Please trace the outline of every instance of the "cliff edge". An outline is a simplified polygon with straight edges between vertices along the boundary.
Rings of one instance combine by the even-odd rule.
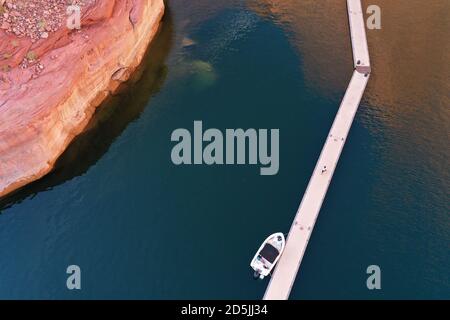
[[[76,0],[71,3],[80,7],[81,29],[71,29],[66,26],[67,0],[31,0],[26,3],[12,0],[0,0],[0,197],[44,176],[52,170],[56,161],[74,138],[83,131],[97,108],[106,97],[117,89],[139,65],[148,47],[158,30],[164,11],[164,0]]]

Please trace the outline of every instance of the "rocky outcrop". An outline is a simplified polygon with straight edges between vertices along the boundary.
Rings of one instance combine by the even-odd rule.
[[[0,197],[44,176],[51,171],[56,161],[74,138],[83,131],[99,104],[119,87],[121,83],[127,80],[140,63],[150,43],[157,31],[164,12],[164,0],[97,0],[83,12],[81,30],[70,30],[63,27],[36,41],[25,37],[19,38],[11,33],[0,29]]]

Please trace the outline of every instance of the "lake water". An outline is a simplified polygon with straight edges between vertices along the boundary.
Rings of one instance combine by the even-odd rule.
[[[0,298],[90,299],[95,298],[182,299],[260,299],[268,281],[253,281],[249,263],[260,242],[271,233],[288,231],[352,73],[352,60],[345,1],[251,0],[246,1],[170,0],[162,29],[133,84],[101,108],[85,134],[76,140],[65,154],[52,174],[0,202]],[[291,296],[295,299],[334,298],[394,299],[403,298],[450,298],[450,170],[449,166],[450,98],[449,1],[377,0],[363,5],[378,4],[382,9],[382,30],[368,31],[373,73],[313,233]],[[257,166],[176,166],[172,164],[170,134],[177,128],[192,129],[194,120],[201,120],[207,128],[280,128],[280,170],[277,176],[260,176]],[[73,264],[81,266],[82,291],[69,291],[66,287],[66,267]],[[374,264],[380,266],[382,274],[382,291],[368,291],[366,268]]]

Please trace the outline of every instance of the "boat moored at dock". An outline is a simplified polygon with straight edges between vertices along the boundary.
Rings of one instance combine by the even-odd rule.
[[[285,238],[283,233],[274,233],[267,238],[260,247],[252,260],[250,265],[254,271],[254,279],[263,279],[271,273],[283,252],[285,245]]]

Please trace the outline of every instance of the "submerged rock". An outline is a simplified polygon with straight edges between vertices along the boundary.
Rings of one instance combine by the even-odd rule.
[[[191,71],[193,78],[193,84],[196,89],[202,89],[213,85],[216,81],[217,77],[216,73],[212,64],[208,62],[200,60],[196,60],[191,63]]]
[[[196,43],[195,41],[187,37],[184,37],[182,41],[182,46],[185,47],[189,47],[195,45]]]

